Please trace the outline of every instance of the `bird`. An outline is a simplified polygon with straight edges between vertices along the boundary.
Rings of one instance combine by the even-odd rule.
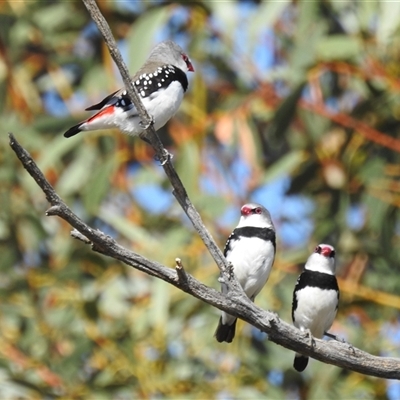
[[[171,117],[176,113],[183,99],[184,94],[188,87],[188,79],[186,73],[189,71],[194,72],[194,68],[190,59],[178,44],[170,40],[166,40],[156,45],[143,65],[132,78],[132,83],[136,88],[144,106],[153,120],[156,131],[166,124]],[[132,136],[136,136],[143,132],[146,128],[141,121],[137,111],[128,96],[126,90],[122,88],[106,97],[98,103],[87,108],[86,111],[98,111],[94,115],[72,127],[64,133],[64,137],[69,138],[83,131],[89,131],[102,129],[119,128],[122,132]]]
[[[248,297],[253,301],[268,280],[274,260],[276,251],[276,243],[275,228],[268,210],[260,204],[254,203],[249,203],[241,206],[241,216],[238,224],[229,237],[227,241],[223,252],[228,262],[232,264],[233,268],[233,272]],[[226,313],[222,312],[217,328],[214,335],[217,341],[230,343],[234,340],[237,318]],[[222,293],[226,294],[228,290],[225,284],[222,283]]]
[[[325,335],[335,337],[327,332],[331,327],[337,313],[339,298],[339,289],[335,273],[335,251],[334,247],[328,244],[319,244],[307,260],[303,271],[298,278],[293,292],[292,313],[292,318],[294,325],[302,331],[308,334],[312,343],[314,342],[312,337],[321,338]],[[296,370],[300,372],[304,371],[308,363],[308,357],[296,353],[293,366]]]

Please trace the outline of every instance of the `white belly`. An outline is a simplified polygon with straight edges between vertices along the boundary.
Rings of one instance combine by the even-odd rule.
[[[294,325],[303,330],[310,329],[312,335],[318,338],[322,338],[325,332],[329,330],[333,322],[336,315],[336,309],[338,302],[336,290],[322,290],[316,287],[307,287],[297,292],[297,308],[294,314]]]
[[[275,252],[274,248],[271,242],[256,238],[241,237],[240,240],[236,241],[232,249],[226,259],[231,262],[233,266],[233,271],[244,291],[248,297],[254,300],[265,284],[269,277],[274,260]],[[222,320],[224,324],[232,324],[237,318],[222,312]],[[222,292],[226,292],[226,287],[222,286]]]
[[[250,298],[255,297],[262,289],[269,277],[274,259],[274,249],[272,244],[269,240],[268,242],[259,238],[253,238],[241,237],[235,244],[228,256],[227,259],[232,262],[234,273],[246,294]]]
[[[173,117],[178,110],[183,99],[184,93],[182,86],[178,81],[174,81],[169,85],[167,89],[159,91],[142,100],[144,105],[148,112],[154,119],[154,127],[156,131],[165,125],[169,119]],[[121,131],[130,135],[137,135],[143,132],[143,128],[140,124],[140,118],[137,116],[129,118],[125,112],[118,121],[117,124]],[[132,111],[136,113],[136,109]]]

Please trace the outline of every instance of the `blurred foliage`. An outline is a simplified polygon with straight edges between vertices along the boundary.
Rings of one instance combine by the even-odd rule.
[[[265,335],[241,322],[233,345],[219,345],[213,337],[219,312],[166,284],[92,252],[89,247],[70,238],[70,227],[58,219],[44,217],[48,202],[8,147],[6,133],[10,130],[31,153],[57,191],[82,219],[111,235],[130,249],[172,267],[174,258],[180,256],[189,272],[206,284],[217,288],[217,269],[171,194],[170,186],[146,143],[108,130],[85,134],[66,140],[61,133],[86,114],[80,111],[120,85],[120,78],[97,31],[80,1],[17,1],[0,2],[0,111],[3,133],[0,138],[0,270],[0,398],[87,398],[106,399],[157,398],[186,399],[327,398],[400,399],[400,388],[394,384],[313,361],[301,376],[292,369],[293,353],[268,342]],[[256,300],[261,307],[273,310],[289,322],[293,286],[307,256],[316,243],[327,242],[337,247],[341,297],[339,314],[331,330],[363,350],[379,355],[399,356],[400,260],[400,163],[399,6],[392,2],[292,2],[286,1],[165,3],[164,2],[99,2],[132,71],[142,62],[155,42],[169,36],[188,49],[196,69],[180,112],[159,134],[175,155],[174,162],[196,207],[221,247],[237,221],[239,206],[250,199],[261,202],[272,211],[279,238],[277,259],[268,284]]]

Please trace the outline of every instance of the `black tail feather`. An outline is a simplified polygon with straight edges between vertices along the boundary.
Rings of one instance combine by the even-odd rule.
[[[220,317],[218,326],[215,332],[215,336],[217,341],[221,343],[222,342],[224,342],[231,343],[234,338],[235,334],[236,324],[237,321],[236,318],[232,325],[228,325],[228,324],[224,325],[222,322],[222,317]]]
[[[115,91],[106,97],[100,102],[85,109],[86,111],[99,110],[105,106],[108,102],[118,91]]]
[[[80,126],[83,124],[81,123],[74,126],[69,129],[64,133],[64,137],[68,138],[73,136],[81,132]]]
[[[300,372],[304,371],[308,364],[308,362],[309,358],[301,355],[296,354],[293,365],[294,369],[295,369],[299,372]]]

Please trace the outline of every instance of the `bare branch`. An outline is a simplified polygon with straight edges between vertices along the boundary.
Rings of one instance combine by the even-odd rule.
[[[10,145],[25,168],[45,194],[52,207],[48,210],[47,215],[56,215],[68,222],[78,231],[81,235],[72,234],[87,243],[91,243],[93,250],[102,254],[121,261],[139,270],[163,280],[208,304],[244,320],[267,334],[269,340],[290,350],[296,351],[321,361],[364,374],[389,379],[400,379],[400,359],[373,356],[348,344],[333,340],[327,341],[316,339],[314,346],[310,346],[310,340],[295,327],[279,319],[275,313],[263,310],[252,303],[242,291],[233,289],[226,295],[206,286],[184,271],[182,267],[179,273],[158,263],[154,262],[126,249],[115,242],[115,240],[100,231],[92,229],[77,217],[64,203],[51,186],[26,150],[21,147],[12,134],[10,134]],[[226,271],[222,271],[223,279],[230,279],[231,268],[227,267]]]
[[[144,125],[149,125],[145,132],[146,137],[151,143],[159,160],[165,160],[162,164],[163,168],[173,187],[173,193],[179,203],[189,218],[197,232],[201,238],[220,269],[227,266],[225,258],[209,232],[203,223],[199,214],[191,202],[183,185],[171,162],[170,158],[165,159],[166,151],[161,141],[155,131],[151,119],[140,98],[130,78],[129,72],[118,49],[109,27],[107,23],[94,0],[82,0],[101,33],[110,52],[121,74],[126,89],[131,101],[135,106]]]
[[[75,228],[71,235],[87,244],[91,244],[93,250],[123,262],[139,270],[163,280],[199,299],[230,314],[242,319],[268,334],[269,340],[286,348],[337,366],[369,375],[391,379],[400,379],[400,359],[373,356],[345,343],[315,339],[315,345],[311,347],[308,339],[299,330],[279,319],[276,314],[261,309],[253,304],[246,296],[232,273],[232,268],[226,261],[218,247],[202,222],[201,218],[190,201],[184,187],[169,158],[163,163],[163,167],[174,189],[173,193],[187,215],[213,257],[221,271],[221,279],[231,290],[225,295],[202,284],[184,270],[181,262],[177,260],[176,271],[152,261],[122,247],[111,238],[100,231],[92,229],[75,215],[55,192],[27,152],[21,146],[10,133],[10,145],[28,172],[42,189],[51,206],[46,215],[57,215]],[[144,134],[151,143],[159,160],[165,160],[165,150],[152,125],[152,120],[144,107],[130,79],[128,70],[123,61],[106,21],[101,14],[94,0],[82,0],[102,34],[111,54],[121,73],[128,94],[138,111],[144,125],[150,125]]]

